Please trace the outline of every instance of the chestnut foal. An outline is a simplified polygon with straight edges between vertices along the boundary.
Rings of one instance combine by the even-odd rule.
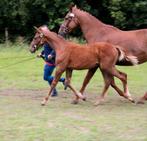
[[[119,95],[124,97],[132,102],[134,102],[134,101],[129,93],[127,83],[127,76],[126,74],[122,72],[117,70],[115,67],[116,62],[119,60],[127,59],[128,60],[133,64],[137,64],[137,59],[133,56],[127,56],[125,52],[118,46],[103,42],[99,42],[90,44],[81,45],[71,42],[67,41],[55,33],[50,31],[47,27],[48,26],[42,26],[38,28],[36,28],[37,31],[34,38],[31,43],[30,47],[30,51],[33,53],[44,43],[49,43],[55,51],[56,53],[56,68],[55,77],[52,83],[48,94],[44,99],[42,102],[42,106],[46,104],[53,89],[55,87],[63,72],[66,71],[66,85],[73,91],[76,96],[84,100],[85,100],[85,97],[81,93],[76,90],[70,85],[70,81],[72,76],[72,70],[77,70],[88,69],[92,73],[94,69],[99,67],[102,73],[104,80],[105,84],[104,88],[100,97],[96,102],[95,105],[97,105],[103,100],[110,85],[117,91]],[[123,84],[124,92],[119,89],[116,85],[114,81],[114,77],[116,77],[121,80]]]

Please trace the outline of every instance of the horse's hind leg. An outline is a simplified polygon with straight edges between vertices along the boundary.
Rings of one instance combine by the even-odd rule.
[[[87,85],[93,76],[96,71],[98,67],[94,67],[96,68],[89,69],[83,82],[82,86],[80,90],[81,94],[83,95],[85,89]],[[77,104],[79,101],[79,97],[75,96],[77,97],[74,99],[72,103],[75,104]]]
[[[98,67],[94,67],[96,68],[89,69],[83,82],[82,87],[81,87],[80,91],[83,95],[83,93],[87,85],[93,76],[96,71]]]

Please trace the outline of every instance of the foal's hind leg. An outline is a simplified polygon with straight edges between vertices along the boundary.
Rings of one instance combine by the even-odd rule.
[[[127,75],[125,73],[118,71],[114,66],[109,72],[114,76],[118,78],[122,81],[124,89],[124,97],[133,103],[135,102],[129,93],[127,83]]]
[[[98,67],[94,67],[96,68],[89,69],[83,82],[82,86],[80,90],[81,94],[83,95],[85,89],[87,85],[93,76],[96,71]],[[74,99],[72,103],[75,104],[77,104],[79,101],[79,97],[75,96],[77,97]]]
[[[119,95],[125,98],[127,98],[127,97],[122,90],[117,87],[114,80],[114,76],[112,76],[111,86],[117,91]]]
[[[128,88],[127,81],[126,82],[127,83],[123,83],[123,86],[125,95],[128,95],[126,96],[131,97],[131,95]],[[127,80],[127,74],[118,70],[117,70],[119,73],[121,75]]]

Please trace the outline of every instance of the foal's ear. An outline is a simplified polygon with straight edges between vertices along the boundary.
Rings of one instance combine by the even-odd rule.
[[[35,26],[34,27],[34,28],[37,32],[42,33],[40,29]]]
[[[37,30],[39,29],[35,26],[33,26],[35,30],[39,31]]]

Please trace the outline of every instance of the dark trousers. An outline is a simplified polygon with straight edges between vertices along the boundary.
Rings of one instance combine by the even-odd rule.
[[[43,77],[45,81],[48,81],[48,83],[50,86],[54,78],[52,75],[53,72],[55,68],[55,66],[51,66],[47,64],[45,64],[44,67],[44,76]],[[60,78],[59,82],[64,82],[65,80],[65,78]],[[53,95],[55,93],[57,93],[56,87],[53,91]]]

